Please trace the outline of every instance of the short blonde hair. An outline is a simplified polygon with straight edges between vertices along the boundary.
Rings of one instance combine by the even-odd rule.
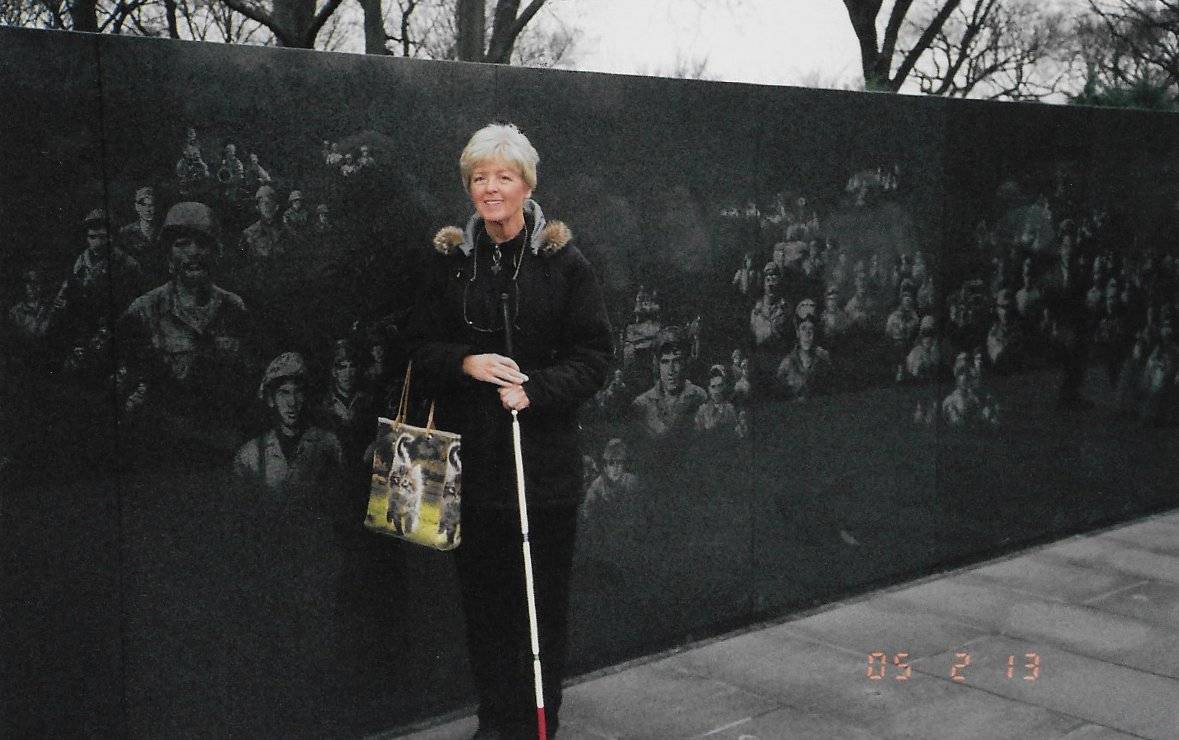
[[[539,156],[536,150],[525,135],[513,124],[489,124],[474,133],[460,155],[460,171],[465,189],[469,189],[472,172],[479,163],[490,160],[501,159],[516,167],[519,171],[530,189],[535,189],[537,182],[537,167]]]

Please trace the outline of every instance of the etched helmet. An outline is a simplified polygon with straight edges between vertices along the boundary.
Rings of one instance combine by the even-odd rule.
[[[290,379],[298,379],[306,382],[308,375],[306,364],[301,354],[294,352],[284,352],[273,359],[266,368],[261,382],[258,389],[258,395],[260,399],[265,397],[266,390],[276,383]]]

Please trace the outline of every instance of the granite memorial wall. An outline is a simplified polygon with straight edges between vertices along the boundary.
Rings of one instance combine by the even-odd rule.
[[[410,724],[472,701],[449,558],[364,531],[369,473],[363,451],[399,393],[405,355],[399,339],[434,231],[469,216],[456,159],[470,133],[490,121],[516,122],[542,154],[535,200],[569,226],[603,283],[617,339],[611,381],[583,411],[585,491],[573,590],[570,671],[582,672],[904,579],[1176,505],[1176,232],[1179,202],[1179,130],[1172,115],[710,83],[7,29],[0,32],[0,303],[0,545],[3,549],[1,734],[8,736],[359,736]],[[296,467],[272,435],[284,417],[317,432],[321,446]],[[281,408],[265,388],[267,367],[278,364],[302,380],[302,398]],[[166,222],[189,237],[160,239]]]

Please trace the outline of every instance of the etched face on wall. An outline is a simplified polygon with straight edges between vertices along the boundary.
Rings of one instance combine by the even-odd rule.
[[[189,234],[181,234],[172,242],[170,258],[173,277],[184,286],[192,288],[202,287],[211,283],[212,251],[211,245],[205,240]]]
[[[258,196],[257,201],[257,205],[259,213],[264,219],[271,220],[276,216],[278,208],[277,200],[273,194],[264,193]]]
[[[710,399],[713,403],[719,404],[725,402],[727,398],[727,382],[723,376],[717,374],[709,378],[708,392]]]
[[[683,352],[677,347],[660,353],[658,363],[658,369],[661,385],[665,391],[673,394],[681,392],[684,387],[684,359]]]
[[[809,351],[814,347],[815,329],[813,321],[809,320],[805,320],[798,325],[797,332],[799,348],[805,351]]]
[[[288,379],[277,385],[271,392],[268,405],[275,413],[277,426],[285,433],[292,433],[298,429],[301,423],[305,400],[305,393],[301,382],[294,379]]]
[[[138,216],[142,221],[149,222],[154,221],[156,213],[154,193],[149,190],[141,190],[137,195],[135,199],[135,210]]]
[[[349,357],[343,357],[336,360],[332,368],[332,375],[336,391],[343,395],[349,395],[355,390],[358,373],[358,369],[354,360]]]
[[[109,244],[109,235],[107,227],[103,224],[99,223],[92,223],[87,226],[86,231],[87,250],[91,252],[92,257],[105,257]]]

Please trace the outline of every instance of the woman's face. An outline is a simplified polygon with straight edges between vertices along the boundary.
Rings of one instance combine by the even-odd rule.
[[[469,183],[469,195],[476,210],[485,221],[496,222],[507,221],[522,212],[524,201],[531,196],[532,191],[525,181],[523,175],[516,166],[501,159],[493,159],[478,163],[472,170]]]

